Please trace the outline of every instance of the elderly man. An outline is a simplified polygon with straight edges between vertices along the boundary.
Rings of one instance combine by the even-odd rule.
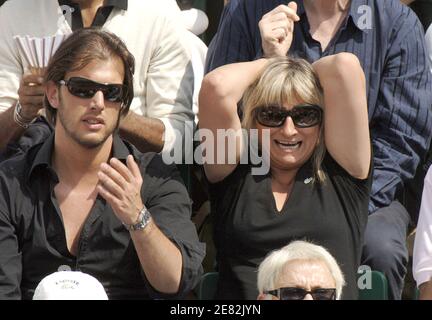
[[[305,241],[295,241],[278,250],[274,251],[265,258],[259,267],[258,274],[258,280],[259,300],[333,300],[340,299],[345,281],[341,270],[338,264],[334,258],[324,247],[312,244]]]

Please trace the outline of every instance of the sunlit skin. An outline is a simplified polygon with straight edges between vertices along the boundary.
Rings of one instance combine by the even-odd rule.
[[[106,143],[111,145],[112,141],[112,133],[118,124],[121,107],[121,103],[117,102],[112,102],[105,100],[102,92],[98,91],[93,98],[87,99],[76,97],[70,94],[66,86],[60,86],[58,94],[60,103],[57,106],[57,115],[56,134],[71,139],[76,143],[83,147],[90,148],[94,148]],[[100,83],[122,84],[124,75],[123,66],[121,60],[115,58],[104,61],[94,60],[83,69],[66,74],[65,79],[73,77],[83,77]]]
[[[272,170],[290,170],[300,168],[312,155],[319,141],[320,126],[318,125],[307,128],[297,128],[290,117],[287,117],[285,122],[281,127],[271,128],[262,125],[257,122],[256,126],[259,131],[259,137],[262,137],[261,131],[264,129],[270,130],[270,158]],[[294,105],[299,104],[297,103],[289,105],[284,103],[284,107],[288,110],[292,109]],[[281,143],[286,144],[299,143],[297,146],[289,147],[282,145]],[[261,140],[260,143],[262,145]]]
[[[336,283],[330,271],[324,262],[317,260],[298,260],[293,260],[287,263],[284,267],[279,278],[276,282],[274,289],[285,287],[291,287],[302,288],[308,291],[311,291],[318,288],[336,288]],[[312,296],[307,293],[303,300],[313,300]],[[272,300],[278,300],[279,297],[271,296]],[[262,300],[265,296],[261,294],[258,298]]]

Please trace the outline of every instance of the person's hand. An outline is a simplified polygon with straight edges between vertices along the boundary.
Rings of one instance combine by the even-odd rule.
[[[130,225],[136,223],[139,213],[143,208],[143,206],[141,195],[141,188],[143,181],[138,165],[130,154],[127,158],[127,166],[117,159],[115,158],[110,159],[109,164],[105,163],[101,164],[98,174],[99,182],[97,189],[98,193],[110,204],[114,212],[121,222]]]
[[[290,48],[292,43],[294,27],[294,22],[299,21],[300,19],[297,14],[297,4],[292,1],[286,5],[280,5],[263,16],[259,23],[259,27],[262,41],[262,46],[265,57],[269,58],[279,56],[285,56]]]
[[[19,90],[18,88],[19,101],[22,107],[22,110],[20,114],[24,119],[31,120],[37,117],[39,110],[43,108],[43,102],[45,91],[45,86],[43,83],[43,76],[39,74],[27,73],[23,75],[21,80]]]

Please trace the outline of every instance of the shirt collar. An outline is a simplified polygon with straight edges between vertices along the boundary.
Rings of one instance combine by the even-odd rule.
[[[52,170],[51,165],[52,154],[54,145],[54,133],[49,136],[49,137],[42,145],[36,155],[33,161],[30,169],[28,173],[28,181],[31,181],[31,177],[34,171],[39,167],[44,168],[48,168]],[[118,134],[114,134],[113,139],[112,157],[114,157],[120,160],[126,160],[128,155],[131,154],[131,151],[119,136]]]
[[[370,0],[351,0],[350,8],[349,11],[348,15],[348,19],[351,20],[358,29],[366,33],[368,32],[368,29],[363,26],[362,23],[365,18],[364,17],[364,16],[367,12],[363,6],[367,6],[369,9],[371,5],[368,5],[369,1]],[[303,0],[296,0],[298,8],[297,11],[298,16],[300,17],[306,14]]]
[[[105,7],[112,6],[119,9],[126,10],[127,10],[128,6],[128,0],[106,0],[104,5],[103,6]],[[58,0],[58,2],[60,6],[65,5],[74,6],[78,6],[78,4],[73,2],[72,0]]]

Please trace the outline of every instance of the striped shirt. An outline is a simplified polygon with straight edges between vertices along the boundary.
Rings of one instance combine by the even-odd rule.
[[[388,205],[402,194],[406,182],[414,176],[417,166],[424,157],[430,144],[432,129],[432,77],[430,73],[425,48],[423,28],[415,14],[397,0],[352,0],[348,15],[338,31],[325,50],[322,50],[320,43],[312,38],[309,31],[309,24],[302,0],[297,0],[300,21],[295,23],[293,41],[289,54],[313,62],[321,57],[342,52],[351,52],[358,57],[366,75],[369,117],[374,156],[374,177],[369,208],[371,213],[377,209]],[[206,69],[210,70],[225,64],[252,60],[262,56],[262,48],[258,23],[262,16],[277,6],[289,2],[280,0],[231,0],[224,10],[223,15],[218,31],[209,50]]]

